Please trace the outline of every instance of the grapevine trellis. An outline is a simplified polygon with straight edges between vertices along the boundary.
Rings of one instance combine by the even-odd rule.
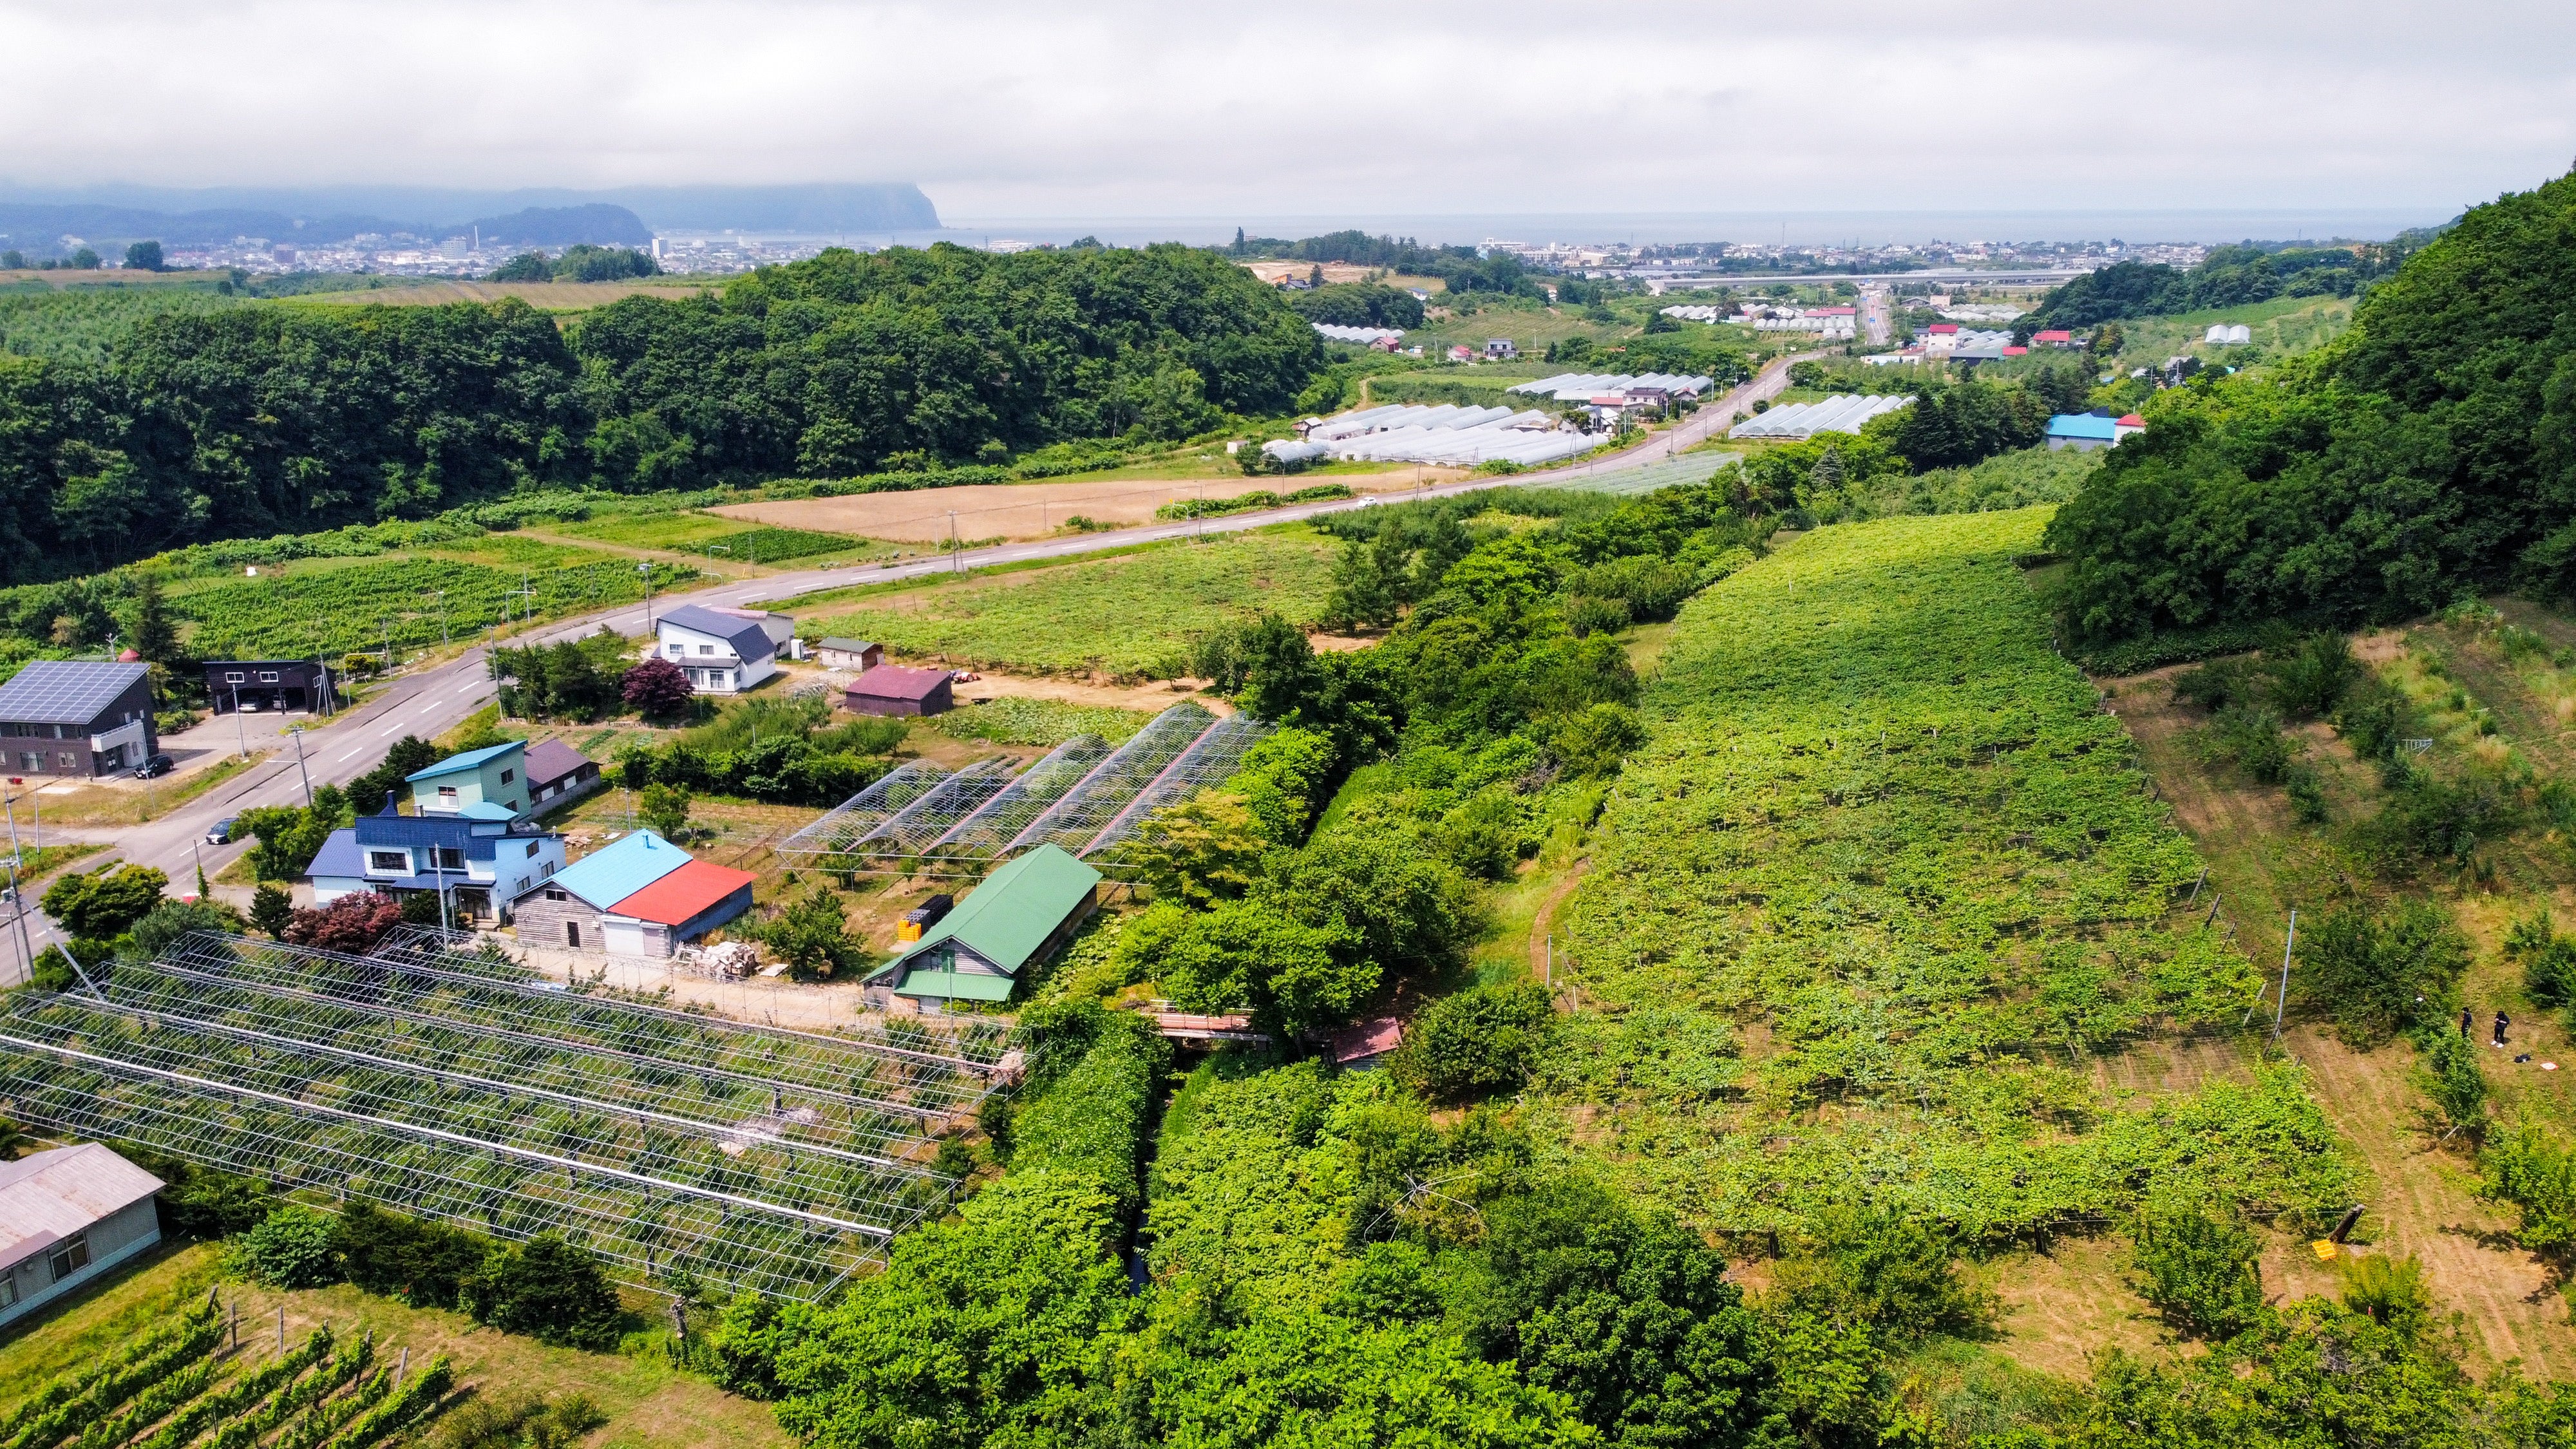
[[[425,931],[401,933],[369,958],[204,933],[184,938],[152,962],[119,962],[66,993],[20,992],[0,1014],[0,1112],[55,1133],[127,1142],[297,1190],[361,1197],[512,1240],[555,1231],[605,1256],[621,1276],[648,1284],[678,1269],[720,1286],[805,1298],[826,1291],[902,1229],[949,1202],[955,1184],[931,1167],[939,1135],[962,1123],[1012,1072],[1000,1036],[927,1037],[911,1045],[742,1023],[554,983]]]
[[[1022,772],[1001,756],[971,762],[950,774],[924,761],[909,762],[779,844],[777,852],[818,868],[854,874],[969,876],[1039,845],[1053,844],[1114,876],[1121,872],[1119,848],[1133,838],[1148,815],[1234,775],[1247,751],[1273,732],[1273,727],[1242,713],[1220,718],[1193,701],[1164,710],[1130,739],[1114,748],[1093,734],[1071,738]]]

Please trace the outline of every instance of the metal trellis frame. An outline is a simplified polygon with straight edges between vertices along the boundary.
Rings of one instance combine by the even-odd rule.
[[[1235,772],[1246,752],[1275,731],[1273,726],[1239,712],[1217,722],[1183,751],[1077,854],[1086,859],[1107,855],[1133,836],[1145,818],[1157,810],[1186,799],[1201,789],[1222,783]]]

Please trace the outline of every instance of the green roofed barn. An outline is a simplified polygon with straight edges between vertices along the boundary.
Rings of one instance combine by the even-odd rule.
[[[1020,974],[1048,958],[1094,910],[1102,874],[1051,843],[1016,857],[1000,868],[902,955],[868,977],[869,987],[887,989],[924,1012],[939,1012],[947,1001],[1001,1002],[1007,1000]]]

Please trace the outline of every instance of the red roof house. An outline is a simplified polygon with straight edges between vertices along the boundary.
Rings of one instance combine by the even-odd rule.
[[[945,712],[954,707],[949,673],[945,670],[908,668],[891,665],[879,665],[862,673],[846,688],[846,706],[855,713],[878,715],[927,716]]]
[[[2072,333],[2066,330],[2044,330],[2034,333],[2032,340],[2034,345],[2061,347],[2072,346]]]
[[[1928,334],[1939,335],[1947,335],[1956,334],[1961,330],[1959,325],[1954,323],[1936,323],[1928,325],[1925,330]]]

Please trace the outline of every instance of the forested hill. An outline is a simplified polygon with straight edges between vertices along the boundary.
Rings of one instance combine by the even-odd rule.
[[[19,583],[93,571],[187,543],[421,516],[523,487],[560,483],[644,490],[995,460],[1072,438],[1177,439],[1216,426],[1225,415],[1285,412],[1321,358],[1313,329],[1255,277],[1209,252],[1176,246],[995,255],[945,245],[861,255],[844,250],[752,274],[694,300],[627,298],[564,330],[518,301],[417,309],[261,305],[151,319],[116,337],[99,363],[0,356],[0,582]]]
[[[2122,262],[2070,280],[2044,295],[2038,308],[2018,319],[2015,330],[2023,342],[2042,329],[2080,329],[2119,319],[2170,315],[2263,302],[2279,297],[2348,296],[2395,269],[2431,234],[2410,232],[2389,243],[2346,247],[2293,247],[2268,249],[2251,243],[2214,248],[2198,267],[2186,271],[2161,263]]]
[[[2404,617],[2448,604],[2465,592],[2518,584],[2561,595],[2576,590],[2576,311],[2576,175],[2474,209],[2367,293],[2347,336],[2297,362],[2230,375],[2204,372],[2192,385],[2159,393],[2146,407],[2147,432],[2124,443],[2052,523],[2047,541],[2071,563],[2060,600],[2074,634],[2093,644],[2168,630],[2286,618],[2346,623]]]

